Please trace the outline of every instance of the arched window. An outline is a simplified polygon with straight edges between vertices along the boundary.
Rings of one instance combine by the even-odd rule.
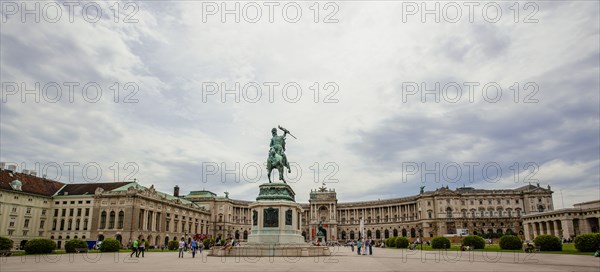
[[[448,218],[452,218],[452,210],[449,206],[446,210],[446,217]]]
[[[346,232],[344,231],[343,230],[341,234],[342,236],[342,240],[345,240],[346,238]]]
[[[398,235],[398,230],[397,229],[393,229],[393,237],[397,237]]]
[[[79,230],[80,226],[80,220],[81,219],[77,218],[75,224],[75,230]]]
[[[389,238],[389,230],[386,229],[384,232],[384,238],[387,238],[385,239]]]
[[[411,236],[411,238],[416,238],[416,232],[414,228],[411,228],[410,232]]]
[[[107,228],[111,229],[114,229],[115,225],[115,212],[113,211],[111,211],[109,217],[109,227]]]
[[[375,239],[381,239],[381,234],[380,230],[376,230],[375,235]]]
[[[106,227],[106,213],[104,210],[101,214],[100,218],[100,222],[99,229],[105,229]]]
[[[367,233],[367,237],[365,238],[372,238],[372,234],[371,230],[368,230]]]
[[[355,235],[354,231],[350,231],[350,239],[355,239]]]
[[[119,229],[123,229],[124,225],[124,212],[122,211],[120,211],[118,217],[118,227]]]
[[[87,230],[88,226],[88,219],[87,218],[85,219],[84,220],[83,230]]]

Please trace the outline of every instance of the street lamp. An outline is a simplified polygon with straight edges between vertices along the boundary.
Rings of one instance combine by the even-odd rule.
[[[422,250],[423,241],[422,240],[422,228],[420,227],[418,231],[419,231],[419,236],[420,246],[420,250]]]

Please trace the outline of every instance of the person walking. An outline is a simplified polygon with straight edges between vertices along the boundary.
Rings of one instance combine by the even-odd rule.
[[[358,240],[357,241],[357,254],[360,255],[361,255],[361,251],[362,243],[360,239]]]
[[[197,243],[196,239],[193,239],[191,242],[191,248],[192,258],[195,258],[195,256],[197,248]]]
[[[136,240],[138,239],[134,240],[131,249],[132,247],[132,253],[130,254],[130,258],[132,258],[135,253],[136,257],[138,257],[138,240]]]
[[[370,237],[369,239],[369,244],[368,242],[369,250],[369,255],[372,255],[373,241]]]
[[[350,241],[350,246],[353,253],[354,251],[354,241],[352,241],[354,240]]]
[[[200,239],[199,241],[198,239],[198,246],[199,252],[201,255],[204,246],[203,243],[204,242]]]
[[[138,249],[138,253],[136,257],[139,257],[140,254],[143,258],[144,257],[145,247],[145,239],[142,239],[141,243],[139,243]]]
[[[184,238],[181,238],[180,242],[179,240],[179,245],[178,250],[179,248],[179,254],[178,258],[183,258],[184,254],[185,246],[186,242],[185,244]]]

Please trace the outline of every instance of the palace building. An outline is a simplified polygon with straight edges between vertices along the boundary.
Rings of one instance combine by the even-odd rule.
[[[193,191],[186,195],[179,195],[179,187],[175,186],[173,195],[156,191],[153,186],[143,186],[136,181],[128,182],[68,184],[39,177],[32,173],[20,173],[13,170],[1,169],[0,175],[0,235],[13,239],[16,247],[22,247],[27,240],[39,237],[49,238],[57,242],[58,248],[63,248],[66,241],[72,239],[95,240],[100,241],[106,238],[115,238],[125,245],[134,239],[146,239],[151,247],[164,246],[169,240],[190,239],[196,234],[225,238],[230,237],[245,241],[251,231],[252,218],[251,201],[231,199],[227,193],[221,196],[207,190]],[[302,234],[308,242],[315,239],[319,223],[325,228],[327,241],[342,241],[358,238],[360,223],[363,218],[366,235],[376,239],[400,236],[425,239],[448,234],[515,233],[530,239],[534,232],[533,224],[535,220],[551,221],[554,211],[551,188],[529,185],[514,189],[485,190],[468,187],[453,189],[442,187],[432,191],[422,191],[417,195],[399,198],[356,202],[338,202],[336,190],[324,186],[311,191],[308,203],[300,203],[302,210],[300,223]],[[572,231],[562,231],[559,235],[563,237],[577,235]],[[600,213],[583,216],[581,222],[595,216],[597,221]]]

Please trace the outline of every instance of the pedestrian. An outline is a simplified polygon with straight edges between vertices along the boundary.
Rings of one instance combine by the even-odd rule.
[[[369,255],[372,255],[373,241],[369,236],[369,244],[368,242],[369,250]]]
[[[197,247],[197,243],[196,239],[193,239],[191,242],[191,249],[192,257],[195,258],[195,255]]]
[[[142,257],[144,257],[145,247],[145,239],[142,239],[141,243],[139,243],[138,249],[138,253],[136,257],[139,257],[140,253]]]
[[[178,258],[183,258],[184,254],[185,246],[186,242],[185,244],[184,238],[181,238],[180,242],[179,240],[179,254]]]
[[[360,255],[361,255],[361,251],[362,243],[360,239],[358,240],[357,241],[357,254]]]
[[[203,244],[202,240],[200,240],[198,242],[198,246],[199,252],[201,255],[203,248]]]
[[[350,242],[350,246],[353,253],[354,251],[354,242],[352,239]]]
[[[132,253],[130,254],[130,258],[132,258],[134,254],[135,254],[137,258],[138,256],[138,241],[137,239],[133,241],[132,248]]]

